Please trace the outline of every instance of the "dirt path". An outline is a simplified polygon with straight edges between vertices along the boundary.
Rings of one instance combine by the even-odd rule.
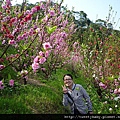
[[[30,84],[40,86],[46,86],[46,84],[42,83],[38,80],[33,79],[29,78],[27,81],[27,84]]]
[[[53,87],[50,86],[40,82],[39,80],[31,79],[30,78],[27,80],[27,84],[29,84],[39,86],[45,86],[53,90],[59,95],[61,92],[60,92]]]

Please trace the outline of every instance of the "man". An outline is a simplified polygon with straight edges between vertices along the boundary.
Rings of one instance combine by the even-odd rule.
[[[92,104],[90,100],[90,98],[85,89],[79,84],[74,84],[72,75],[70,74],[66,74],[63,76],[64,86],[62,86],[63,90],[63,105],[66,106],[70,105],[71,110],[71,114],[93,114],[92,109]]]

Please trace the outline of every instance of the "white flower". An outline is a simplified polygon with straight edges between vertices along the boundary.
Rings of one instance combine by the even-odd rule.
[[[116,108],[119,106],[115,105],[115,109]]]
[[[113,99],[116,101],[118,101],[118,100],[120,97],[120,96],[116,97]]]
[[[109,108],[109,111],[112,111],[112,108]]]
[[[93,74],[93,78],[95,78],[95,74]]]
[[[21,73],[21,75],[25,75],[29,72],[26,70],[22,70]]]
[[[106,104],[107,104],[107,101],[103,102]]]
[[[39,32],[40,34],[40,28],[37,28],[36,30],[37,34]]]

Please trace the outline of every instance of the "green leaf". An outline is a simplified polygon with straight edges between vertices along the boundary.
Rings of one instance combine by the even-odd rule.
[[[8,75],[8,80],[12,79],[11,78],[11,75],[9,73]]]
[[[26,50],[28,46],[26,45],[24,45],[23,48],[23,50]]]
[[[84,49],[88,48],[87,47],[86,45],[82,43],[81,47]]]
[[[107,77],[109,81],[110,79],[111,81],[114,80],[114,77]]]
[[[54,32],[56,30],[57,26],[53,26],[55,27],[45,27],[47,28],[47,32],[50,34]]]

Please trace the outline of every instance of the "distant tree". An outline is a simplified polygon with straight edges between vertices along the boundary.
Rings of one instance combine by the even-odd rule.
[[[80,12],[76,11],[72,11],[73,14],[75,18],[75,23],[76,23],[78,27],[88,27],[89,26],[91,22],[89,18],[87,18],[87,14],[83,11],[78,11]]]

